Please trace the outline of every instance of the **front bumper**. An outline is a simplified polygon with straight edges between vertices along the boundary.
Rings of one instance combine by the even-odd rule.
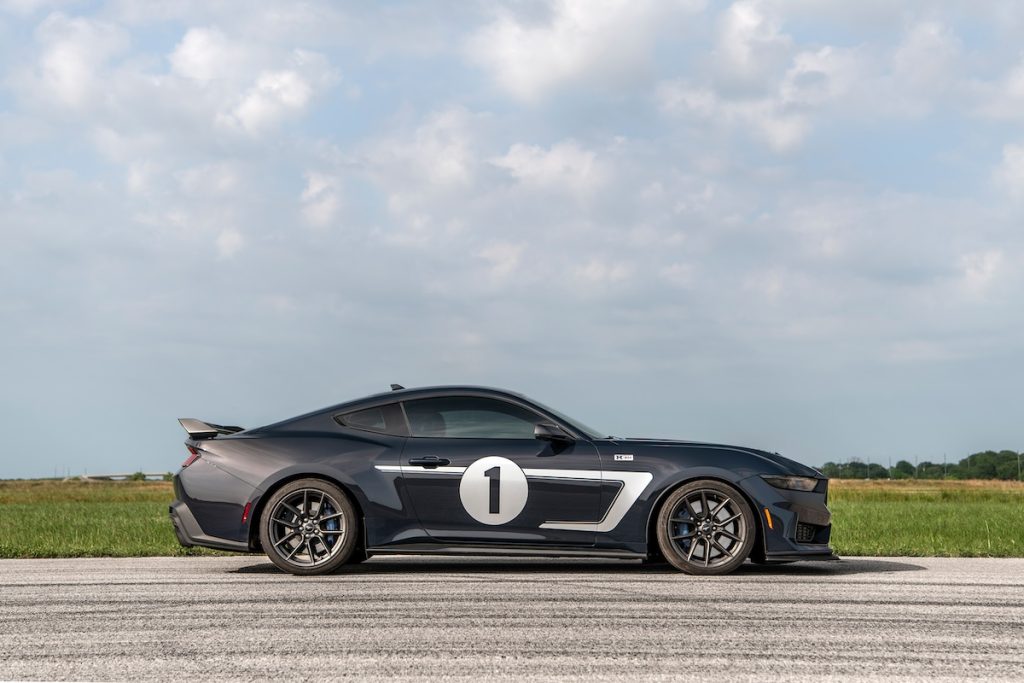
[[[760,518],[763,542],[763,559],[768,562],[813,561],[838,559],[829,545],[831,533],[831,514],[826,504],[827,496],[827,480],[821,480],[815,491],[805,492],[778,489],[770,485],[758,476],[745,479],[742,483],[757,505],[755,512]]]

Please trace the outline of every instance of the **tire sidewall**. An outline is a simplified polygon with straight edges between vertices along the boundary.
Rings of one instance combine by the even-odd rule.
[[[755,525],[757,521],[749,505],[743,495],[732,486],[715,480],[697,480],[684,485],[672,492],[661,507],[657,520],[657,536],[659,548],[666,561],[683,572],[698,575],[718,575],[730,573],[742,565],[752,551],[757,534]],[[729,497],[736,505],[742,515],[746,532],[740,551],[734,558],[725,564],[713,567],[704,567],[688,561],[677,552],[669,537],[669,521],[671,514],[682,498],[702,489],[716,492]]]
[[[274,492],[261,513],[260,526],[260,538],[262,546],[269,559],[282,570],[295,575],[306,576],[328,574],[337,570],[349,561],[357,545],[360,525],[353,505],[348,495],[338,486],[325,480],[308,478],[290,482]],[[291,564],[275,550],[270,539],[270,520],[273,511],[282,499],[300,489],[311,489],[323,491],[335,499],[344,515],[346,527],[341,549],[326,563],[312,567]]]

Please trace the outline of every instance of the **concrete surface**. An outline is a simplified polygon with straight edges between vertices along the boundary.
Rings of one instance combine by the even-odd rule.
[[[344,574],[308,579],[281,574],[262,557],[46,560],[0,560],[0,679],[123,680],[198,677],[205,679],[461,678],[466,680],[573,678],[599,679],[820,680],[965,679],[1024,680],[1024,560],[974,559],[870,558],[766,568],[749,565],[731,577],[698,578],[627,562],[413,558],[375,559]]]

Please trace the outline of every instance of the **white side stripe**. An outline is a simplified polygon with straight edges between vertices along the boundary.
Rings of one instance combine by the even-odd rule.
[[[622,486],[601,521],[595,523],[587,522],[567,522],[551,521],[543,523],[540,528],[566,530],[591,531],[600,533],[611,531],[616,527],[653,479],[653,475],[649,472],[601,471],[539,470],[541,476],[553,476],[557,478],[593,479],[609,482],[621,482]],[[528,475],[536,470],[525,470]]]
[[[384,472],[391,472],[398,473],[402,472],[404,467],[406,472],[420,474],[441,474],[460,475],[466,471],[467,467],[445,466],[441,466],[429,468],[421,466],[408,465],[402,466],[380,465],[375,465],[375,469]]]
[[[603,518],[598,522],[572,522],[552,521],[544,522],[539,528],[564,530],[587,531],[602,533],[611,531],[617,526],[653,479],[653,475],[647,472],[608,471],[592,470],[570,470],[530,468],[522,470],[528,478],[555,479],[571,479],[589,481],[617,482],[623,484]],[[376,465],[375,469],[384,472],[401,473],[404,466],[410,473],[427,474],[462,475],[467,467],[441,466],[429,469],[420,466]]]

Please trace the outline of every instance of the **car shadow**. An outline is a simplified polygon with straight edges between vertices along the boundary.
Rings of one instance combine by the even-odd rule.
[[[336,576],[403,574],[465,574],[469,573],[490,574],[605,574],[614,573],[652,575],[680,575],[678,571],[667,564],[643,564],[637,560],[579,560],[573,559],[529,560],[473,558],[457,559],[446,557],[398,557],[391,556],[373,558],[361,564],[347,565]],[[837,576],[926,570],[923,566],[904,561],[853,558],[834,561],[760,565],[748,562],[741,566],[732,576]],[[287,574],[269,561],[236,568],[230,573],[249,574]]]

